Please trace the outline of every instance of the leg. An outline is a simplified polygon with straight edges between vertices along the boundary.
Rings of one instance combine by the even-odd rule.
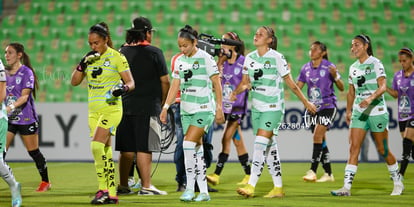
[[[222,150],[218,157],[218,162],[217,160],[216,168],[214,174],[216,175],[217,179],[212,179],[216,182],[211,182],[214,184],[218,184],[219,183],[218,179],[224,167],[224,164],[227,162],[230,151],[230,148],[231,140],[235,134],[236,131],[238,126],[237,122],[232,121],[228,121],[225,128],[222,139]]]
[[[136,160],[137,164],[140,174],[142,187],[146,188],[150,188],[151,182],[151,170],[152,156],[152,152],[139,152],[138,151]]]
[[[15,133],[8,131],[7,133],[6,148],[5,152],[8,150],[11,143],[11,141],[12,143],[15,137]]]
[[[183,191],[185,190],[186,178],[184,162],[184,158],[183,145],[184,137],[182,125],[181,121],[180,108],[180,103],[176,103],[171,105],[171,107],[174,112],[175,127],[176,139],[177,137],[176,147],[174,153],[174,161],[176,168],[176,175],[175,180],[177,181],[178,185],[177,191]]]
[[[276,136],[274,135],[268,145],[267,151],[269,151],[265,154],[268,154],[266,162],[268,167],[269,173],[272,177],[274,187],[268,194],[263,197],[267,198],[282,197],[284,196],[282,178],[282,174],[280,158],[278,151],[277,141],[276,140]]]
[[[126,187],[130,186],[128,184],[128,178],[131,170],[132,172],[135,170],[135,166],[130,166],[134,163],[133,162],[135,156],[135,152],[122,152],[121,150],[119,157],[118,166],[119,164],[120,187],[121,186]]]
[[[408,165],[410,156],[412,149],[414,138],[414,125],[412,128],[410,123],[405,129],[403,137],[403,151],[402,156],[401,165],[399,173],[403,176],[404,176],[406,169]]]

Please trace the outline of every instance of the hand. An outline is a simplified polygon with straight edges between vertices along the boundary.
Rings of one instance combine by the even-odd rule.
[[[370,97],[369,97],[365,99],[360,102],[359,105],[361,108],[366,108],[370,105],[372,101]]]
[[[167,110],[165,109],[163,109],[160,114],[159,116],[161,123],[166,124],[167,124]]]
[[[114,97],[118,97],[125,94],[129,89],[129,87],[128,86],[121,83],[120,83],[116,85],[111,89],[111,92]]]
[[[237,100],[237,96],[234,92],[233,90],[230,95],[229,100],[233,102]]]
[[[97,60],[99,59],[100,55],[99,53],[94,51],[90,51],[82,58],[78,65],[76,69],[80,72],[84,72],[86,69],[88,65],[93,63]]]
[[[315,114],[317,111],[317,109],[315,105],[311,102],[307,101],[307,104],[306,102],[305,106],[309,113],[310,112],[311,114]]]
[[[218,124],[223,124],[225,121],[224,114],[221,107],[216,109],[215,122]]]
[[[349,127],[351,119],[352,115],[352,112],[347,112],[346,115],[346,122]]]

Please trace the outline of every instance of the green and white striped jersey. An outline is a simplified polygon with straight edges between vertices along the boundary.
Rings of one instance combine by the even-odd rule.
[[[370,110],[369,115],[372,116],[379,115],[387,113],[387,109],[386,104],[384,99],[384,95],[382,95],[371,103],[371,105],[367,108],[363,108],[359,107],[359,103],[363,100],[367,98],[372,94],[378,89],[377,79],[380,77],[386,77],[384,67],[380,60],[372,56],[370,56],[364,63],[360,63],[358,60],[351,65],[349,71],[349,77],[348,82],[354,86],[355,90],[355,97],[353,105],[353,112],[361,113],[365,111],[366,114],[368,112],[364,110]]]
[[[198,51],[191,57],[189,57],[182,55],[175,60],[174,65],[173,78],[180,79],[181,105],[181,114],[194,114],[198,112],[211,112],[215,114],[215,108],[216,106],[212,86],[211,76],[220,74],[219,73],[217,65],[213,57],[199,48]]]
[[[285,57],[280,53],[272,49],[270,49],[267,53],[260,57],[256,50],[247,55],[244,64],[243,75],[249,75],[252,88],[250,94],[252,101],[252,109],[260,112],[273,111],[280,111],[284,112],[285,105],[284,102],[284,91],[283,76],[290,74]]]

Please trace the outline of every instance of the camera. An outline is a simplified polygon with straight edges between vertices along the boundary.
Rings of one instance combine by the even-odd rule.
[[[226,38],[220,39],[214,38],[214,36],[201,33],[203,34],[199,34],[197,47],[205,51],[209,54],[213,56],[217,56],[226,55],[229,59],[231,56],[231,50],[229,53],[225,53],[221,48],[215,46],[218,45],[222,45],[220,44],[235,46],[241,46],[242,42],[230,39],[224,39]]]

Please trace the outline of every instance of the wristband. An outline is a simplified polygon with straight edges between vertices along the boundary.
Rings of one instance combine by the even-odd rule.
[[[165,103],[163,107],[163,109],[164,109],[168,110],[170,105],[166,103]]]
[[[341,79],[340,78],[338,75],[335,79],[335,82]]]
[[[12,112],[13,110],[14,112],[15,108],[14,104],[10,104],[9,106]]]

